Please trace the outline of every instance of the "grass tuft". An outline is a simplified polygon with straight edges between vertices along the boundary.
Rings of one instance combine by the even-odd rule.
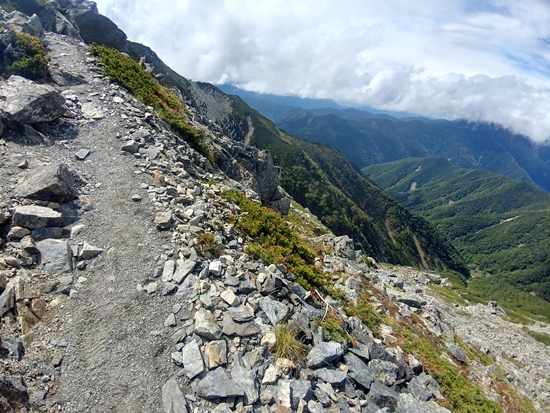
[[[292,361],[297,365],[303,365],[308,351],[308,346],[300,342],[286,324],[285,325],[281,324],[275,330],[276,341],[275,348],[276,358],[286,358]]]

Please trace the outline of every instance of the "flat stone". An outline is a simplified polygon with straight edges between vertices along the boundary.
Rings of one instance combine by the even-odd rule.
[[[196,376],[202,373],[205,369],[201,352],[197,343],[194,339],[187,344],[183,347],[182,352],[182,360],[185,370],[186,375],[189,379],[193,379]]]
[[[9,231],[6,237],[10,240],[19,240],[31,234],[31,231],[27,228],[26,228],[19,226],[12,226]]]
[[[162,282],[167,282],[171,281],[176,267],[176,262],[173,260],[167,260],[164,264],[163,268],[162,277]]]
[[[260,326],[253,321],[238,323],[234,322],[229,314],[225,314],[223,321],[223,334],[229,336],[233,336],[246,337],[255,335],[261,332]]]
[[[321,368],[316,371],[317,378],[325,382],[338,387],[343,384],[346,379],[346,374],[342,370],[338,369],[333,369]]]
[[[467,356],[465,350],[455,344],[448,344],[447,346],[450,353],[453,357],[461,363],[465,364],[467,360]]]
[[[244,396],[244,390],[232,381],[223,367],[218,367],[218,368],[210,372],[198,383],[197,390],[200,397],[207,399],[212,399]]]
[[[91,245],[86,242],[84,242],[84,243],[80,250],[79,254],[79,258],[83,260],[86,260],[94,258],[101,254],[104,250],[101,248]]]
[[[104,115],[103,111],[98,107],[91,103],[85,103],[84,105],[83,103],[81,110],[82,110],[82,114],[86,119],[90,119],[95,120],[101,119],[105,116]]]
[[[183,393],[174,379],[170,379],[163,387],[162,396],[164,411],[164,413],[187,413],[186,401]]]
[[[213,314],[205,309],[201,308],[195,314],[194,320],[195,322],[195,333],[202,337],[212,340],[217,340],[221,337],[222,331],[218,325]]]
[[[268,297],[263,297],[259,303],[261,308],[265,313],[267,317],[273,326],[277,325],[281,321],[288,315],[289,310],[287,306],[282,303],[278,301],[273,300]]]
[[[241,365],[236,365],[231,372],[231,376],[234,381],[243,389],[244,393],[244,401],[245,405],[253,405],[259,398],[260,392],[260,388],[256,373],[254,370],[247,369]]]
[[[32,205],[22,206],[15,208],[12,220],[12,225],[32,229],[37,229],[47,227],[56,227],[61,226],[62,214],[50,208]]]
[[[35,172],[29,172],[22,183],[18,184],[15,189],[15,194],[29,199],[46,201],[63,203],[71,201],[76,198],[78,194],[71,171],[65,164],[51,164]],[[46,225],[49,226],[57,226],[55,225]]]
[[[306,363],[307,367],[315,369],[328,366],[337,361],[343,356],[344,352],[341,345],[339,343],[332,341],[328,342],[323,342],[313,347],[311,351],[308,354]]]
[[[36,247],[40,252],[40,263],[43,269],[55,273],[63,273],[72,271],[72,251],[68,242],[64,240],[50,239],[46,239],[36,243]]]
[[[76,159],[80,160],[84,160],[89,156],[90,152],[88,149],[79,149],[75,154]]]
[[[180,283],[193,271],[196,265],[196,261],[191,260],[187,260],[180,265],[179,265],[173,274],[172,278],[175,282],[179,284]]]
[[[433,402],[420,401],[414,398],[409,394],[401,393],[394,413],[451,413],[451,411],[445,408],[440,406]]]
[[[205,353],[208,359],[208,366],[210,370],[227,364],[227,344],[225,340],[216,340],[210,342],[205,345]]]
[[[241,323],[244,322],[250,321],[254,319],[254,315],[248,307],[240,305],[242,306],[234,307],[230,307],[228,311],[233,321]]]
[[[276,365],[271,364],[266,370],[264,374],[264,376],[262,380],[262,385],[271,385],[275,384],[279,376],[279,374],[278,369],[274,366]]]

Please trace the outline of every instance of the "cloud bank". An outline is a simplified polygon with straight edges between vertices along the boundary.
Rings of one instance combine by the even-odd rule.
[[[292,2],[273,0],[268,2],[220,0],[199,1],[187,0],[162,0],[143,2],[124,0],[97,0],[99,11],[112,19],[131,39],[149,45],[171,67],[187,78],[215,83],[230,83],[250,91],[315,98],[326,98],[349,104],[367,105],[376,108],[450,119],[460,118],[498,123],[537,142],[550,140],[550,3],[544,0],[499,0],[491,1],[469,0],[450,1],[428,0],[420,3],[403,0],[376,1],[348,0],[299,0]]]

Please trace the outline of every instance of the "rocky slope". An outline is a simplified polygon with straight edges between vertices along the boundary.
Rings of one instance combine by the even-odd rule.
[[[173,132],[153,111],[101,75],[101,66],[78,39],[48,32],[45,38],[55,87],[40,86],[14,76],[0,86],[5,127],[0,144],[1,250],[0,267],[0,411],[83,412],[288,412],[431,412],[460,411],[460,404],[430,374],[432,361],[423,361],[404,333],[406,327],[414,339],[428,338],[441,347],[446,361],[485,391],[483,405],[499,411],[489,399],[498,401],[508,412],[519,411],[512,389],[531,398],[540,412],[548,402],[548,349],[505,320],[497,306],[448,305],[429,288],[452,295],[450,285],[438,275],[397,268],[376,268],[355,251],[350,238],[333,236],[311,214],[290,203],[278,185],[278,173],[267,152],[250,149],[220,133],[216,124],[189,122],[203,130],[212,146],[226,162],[224,174]],[[315,265],[329,275],[343,302],[317,290],[306,291],[286,265],[267,265],[244,252],[252,239],[235,228],[235,220],[242,219],[241,209],[222,195],[227,190],[238,190],[287,212],[293,227],[310,237],[324,253],[316,258]],[[302,344],[285,352],[279,347],[296,336]],[[492,357],[488,367],[476,358],[479,352]],[[207,233],[220,249],[219,253],[209,249]],[[368,317],[361,311],[373,308],[378,315]],[[326,233],[315,239],[307,228]],[[189,106],[189,119],[201,119]]]

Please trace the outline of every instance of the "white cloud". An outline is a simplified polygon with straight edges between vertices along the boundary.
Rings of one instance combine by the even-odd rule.
[[[420,3],[398,0],[384,2],[353,0],[299,0],[292,2],[273,0],[268,2],[220,0],[195,1],[189,0],[158,0],[154,2],[139,2],[124,0],[98,0],[98,9],[123,29],[131,39],[152,47],[165,62],[185,77],[214,83],[227,82],[260,92],[335,99],[344,102],[447,118],[461,118],[499,123],[538,142],[549,140],[550,133],[550,3],[543,0],[446,1],[428,0]]]

